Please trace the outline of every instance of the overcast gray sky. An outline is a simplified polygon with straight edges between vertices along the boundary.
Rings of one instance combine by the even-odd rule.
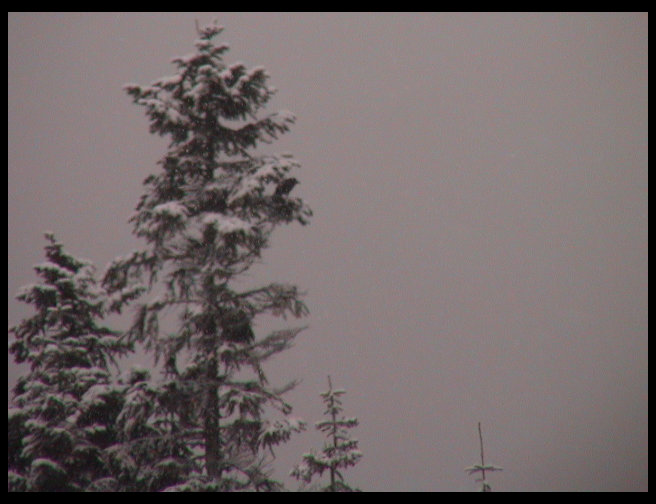
[[[355,433],[365,457],[348,475],[348,480],[366,491],[471,491],[478,486],[462,469],[478,461],[477,421],[483,424],[487,460],[505,468],[489,477],[494,491],[648,490],[648,14],[437,14],[271,13],[61,14],[9,13],[8,20],[8,325],[31,313],[12,298],[21,285],[36,281],[32,266],[43,259],[43,231],[52,230],[72,253],[93,260],[101,271],[110,259],[140,246],[127,221],[142,191],[141,183],[165,152],[166,142],[149,134],[144,112],[121,91],[126,82],[145,84],[175,71],[170,59],[193,51],[195,18],[204,23],[216,18],[227,28],[221,38],[233,47],[225,59],[266,67],[278,92],[269,109],[290,109],[299,117],[294,129],[270,149],[277,152],[291,151],[303,165],[295,191],[312,206],[316,215],[310,227],[293,226],[277,231],[262,264],[250,272],[249,281],[289,281],[306,290],[311,314],[296,346],[269,366],[275,379],[302,378],[302,384],[289,396],[296,414],[313,423],[323,411],[318,394],[326,388],[326,375],[346,391],[345,412],[361,419]],[[307,432],[280,450],[276,473],[281,479],[304,452],[322,443],[318,434]],[[10,362],[8,378],[12,384],[18,372]]]

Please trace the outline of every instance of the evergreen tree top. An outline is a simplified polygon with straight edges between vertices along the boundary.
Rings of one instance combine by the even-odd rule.
[[[51,232],[45,234],[48,243],[45,247],[46,261],[34,266],[37,275],[42,278],[42,282],[23,286],[16,295],[17,299],[33,306],[35,314],[9,329],[15,339],[9,349],[18,363],[29,361],[33,368],[48,366],[60,367],[75,362],[78,367],[106,367],[113,354],[126,350],[118,342],[116,332],[98,323],[104,314],[104,298],[95,278],[95,268],[91,262],[77,258],[64,251],[63,244],[57,241]]]
[[[42,282],[23,287],[16,298],[33,306],[35,313],[8,330],[14,336],[9,348],[17,363],[26,362],[30,365],[29,373],[19,378],[12,394],[8,429],[9,491],[25,490],[36,491],[70,491],[87,489],[98,479],[109,474],[100,454],[103,447],[111,437],[111,413],[117,400],[111,389],[109,364],[129,348],[118,339],[118,333],[100,324],[104,311],[104,297],[96,282],[93,265],[66,252],[51,232],[46,234],[47,244],[45,248],[46,261],[33,267]]]
[[[320,454],[314,451],[304,454],[302,462],[295,466],[290,475],[306,484],[310,483],[315,475],[321,477],[324,472],[329,473],[330,481],[328,485],[321,488],[322,491],[337,492],[359,491],[351,487],[345,482],[342,471],[347,468],[356,465],[364,455],[358,448],[358,441],[350,436],[348,430],[358,425],[358,418],[347,418],[340,416],[342,411],[340,397],[346,393],[341,389],[333,389],[330,377],[328,377],[329,387],[327,391],[320,394],[326,407],[324,414],[328,418],[315,423],[316,428],[326,435],[326,441]]]
[[[195,52],[171,60],[177,67],[177,74],[157,79],[148,86],[128,84],[124,87],[137,103],[146,107],[151,123],[151,132],[161,135],[171,135],[171,145],[181,146],[175,153],[179,155],[201,154],[204,149],[207,156],[217,153],[223,153],[229,156],[246,155],[247,149],[254,147],[260,142],[269,142],[276,138],[277,134],[286,132],[295,120],[293,113],[283,111],[258,119],[256,115],[277,91],[266,83],[269,76],[264,68],[260,66],[249,69],[241,62],[226,64],[222,58],[229,49],[228,44],[217,44],[214,39],[224,30],[215,22],[199,30],[200,37],[195,43]],[[221,135],[206,135],[211,130],[219,130]]]
[[[485,459],[481,423],[481,422],[478,422],[478,428],[480,447],[480,454],[481,462],[465,468],[465,471],[472,475],[477,473],[481,473],[481,477],[475,480],[481,483],[481,492],[491,492],[492,490],[490,485],[486,477],[486,473],[498,471],[503,471],[502,467],[487,463],[486,465]]]
[[[293,114],[285,110],[260,116],[261,111],[276,91],[266,83],[269,77],[263,67],[247,68],[242,62],[228,64],[222,59],[229,46],[214,41],[223,29],[215,23],[198,30],[200,37],[195,44],[195,53],[173,59],[178,73],[154,81],[150,86],[127,84],[125,89],[134,102],[144,107],[153,133],[170,137],[169,149],[159,163],[163,171],[149,176],[144,181],[147,191],[141,198],[132,219],[137,236],[144,237],[154,246],[152,250],[122,261],[111,269],[105,283],[113,290],[124,288],[130,275],[120,271],[122,263],[153,272],[163,260],[202,262],[224,281],[247,270],[268,244],[268,237],[276,225],[296,221],[306,225],[313,212],[300,198],[292,197],[290,193],[299,180],[288,175],[301,165],[288,154],[256,154],[252,151],[261,143],[269,143],[288,130],[295,119]]]

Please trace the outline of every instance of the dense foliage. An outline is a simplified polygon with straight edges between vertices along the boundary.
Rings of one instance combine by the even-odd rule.
[[[159,164],[161,171],[145,178],[145,191],[132,218],[135,234],[146,241],[147,248],[117,259],[108,270],[104,281],[118,311],[137,289],[147,288],[150,298],[139,303],[134,323],[126,336],[130,342],[141,342],[164,367],[165,378],[149,396],[143,389],[133,391],[141,416],[158,415],[148,434],[139,439],[139,453],[151,454],[150,444],[165,445],[169,460],[166,470],[175,474],[176,490],[276,489],[278,484],[269,480],[263,468],[262,452],[289,438],[303,424],[288,416],[292,407],[281,397],[294,383],[275,388],[268,382],[262,366],[268,358],[288,348],[302,328],[282,329],[258,337],[252,323],[259,314],[301,317],[308,313],[296,286],[276,282],[249,290],[238,290],[235,282],[260,258],[276,226],[296,221],[306,225],[311,212],[301,199],[289,194],[298,180],[288,174],[300,165],[289,155],[257,155],[251,150],[287,131],[295,118],[289,111],[259,116],[275,90],[267,85],[268,74],[260,67],[248,70],[242,63],[228,65],[222,59],[229,46],[214,41],[223,29],[214,24],[200,30],[195,52],[173,60],[178,72],[149,86],[127,85],[125,90],[146,112],[152,132],[170,138],[169,148]],[[265,418],[277,409],[280,418]]]
[[[35,313],[8,330],[12,336],[9,350],[15,361],[29,365],[29,372],[20,378],[14,388],[8,416],[8,449],[9,489],[35,491],[76,491],[88,489],[111,474],[104,449],[116,441],[115,421],[122,403],[121,394],[113,388],[110,366],[118,356],[129,351],[116,332],[101,324],[105,310],[102,290],[98,288],[91,263],[76,258],[64,251],[62,244],[47,233],[46,261],[34,267],[42,282],[23,287],[17,298],[33,307]]]

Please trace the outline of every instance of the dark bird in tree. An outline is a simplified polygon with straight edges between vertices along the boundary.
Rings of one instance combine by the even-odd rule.
[[[238,343],[251,343],[254,339],[254,333],[251,327],[250,319],[243,310],[238,310],[238,311],[225,315],[222,322],[223,336],[225,340]]]
[[[276,196],[281,197],[290,193],[295,186],[299,181],[295,178],[289,178],[282,181],[277,187],[274,194]]]

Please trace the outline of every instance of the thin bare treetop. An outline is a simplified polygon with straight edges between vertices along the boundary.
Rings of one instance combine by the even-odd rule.
[[[464,469],[470,474],[481,472],[481,478],[475,481],[482,483],[481,492],[491,492],[491,487],[487,481],[486,476],[486,472],[502,471],[501,467],[485,463],[483,440],[481,424],[482,423],[478,422],[478,429],[480,445],[480,456],[481,460],[480,464],[477,464],[470,466]]]

